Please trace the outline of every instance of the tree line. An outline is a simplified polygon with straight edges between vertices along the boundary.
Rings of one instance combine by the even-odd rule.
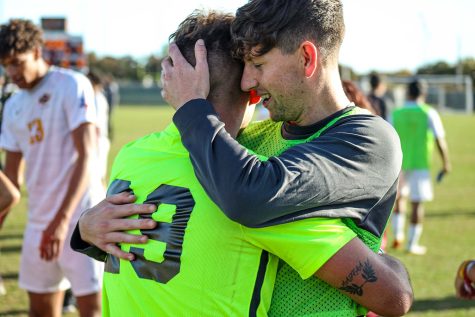
[[[103,57],[99,57],[93,53],[88,53],[88,62],[89,68],[93,69],[98,72],[111,75],[118,80],[129,81],[142,81],[146,75],[158,82],[161,71],[161,62],[164,57],[162,56],[151,55],[147,58],[141,61],[128,56],[118,58],[109,56]],[[475,58],[468,57],[455,64],[450,64],[444,61],[440,61],[424,65],[418,68],[415,74],[408,70],[403,69],[399,71],[391,73],[386,73],[385,75],[401,76],[424,75],[438,75],[442,74],[449,75],[461,74],[471,76],[475,85]],[[357,74],[351,71],[352,77],[357,77],[362,74]]]
[[[103,57],[99,57],[94,53],[90,53],[87,55],[88,63],[88,67],[98,73],[112,75],[116,80],[123,81],[142,81],[146,76],[150,76],[158,82],[161,71],[161,64],[162,58],[151,54],[145,61],[140,61],[129,56],[119,57],[113,57],[107,56]]]

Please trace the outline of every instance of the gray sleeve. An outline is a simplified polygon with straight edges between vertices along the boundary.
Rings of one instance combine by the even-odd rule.
[[[189,151],[196,175],[208,194],[230,219],[249,227],[257,227],[274,223],[276,219],[286,218],[313,212],[312,216],[331,216],[331,211],[321,206],[337,206],[344,207],[349,203],[360,206],[360,209],[336,208],[347,212],[336,216],[363,219],[368,206],[376,204],[393,186],[398,176],[402,159],[398,137],[392,128],[379,117],[366,115],[346,117],[319,137],[308,143],[297,145],[289,149],[277,157],[272,157],[264,162],[250,154],[229,135],[210,104],[204,100],[192,100],[177,111],[173,119],[181,134],[183,144]],[[323,210],[320,215],[317,210]]]
[[[99,261],[105,262],[107,255],[107,253],[93,245],[91,245],[83,240],[80,234],[79,227],[77,223],[74,230],[70,241],[70,245],[73,250],[77,252],[82,253]]]

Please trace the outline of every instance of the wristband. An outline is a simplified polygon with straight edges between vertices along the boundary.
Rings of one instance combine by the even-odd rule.
[[[460,266],[457,274],[459,278],[464,279],[465,273],[466,268],[468,263],[470,262],[468,261],[464,261]]]
[[[459,277],[461,274],[464,281],[464,287],[466,292],[471,296],[475,295],[475,290],[474,283],[469,277],[469,272],[475,264],[475,263],[475,260],[465,261],[461,268],[459,272]]]
[[[461,265],[458,271],[458,277],[461,277],[459,278],[464,279],[467,274],[468,276],[468,272],[474,264],[475,266],[475,260],[465,260]]]

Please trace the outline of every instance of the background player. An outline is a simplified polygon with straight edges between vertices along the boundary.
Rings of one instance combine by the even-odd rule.
[[[93,162],[96,154],[94,93],[89,80],[77,72],[49,66],[42,57],[42,31],[29,20],[12,19],[0,28],[0,60],[12,82],[21,89],[9,99],[5,106],[0,145],[6,152],[5,173],[16,187],[20,188],[20,163],[24,159],[26,163],[26,183],[29,196],[29,207],[28,220],[24,235],[19,276],[19,285],[28,291],[30,306],[30,316],[60,316],[63,292],[71,284],[82,317],[100,315],[100,264],[71,250],[67,242],[80,212],[103,197],[103,191],[98,174],[93,172]]]
[[[376,114],[375,109],[374,109],[369,101],[363,93],[357,86],[355,83],[349,80],[342,80],[342,85],[345,93],[349,100],[359,107],[366,109],[373,114]]]
[[[381,77],[376,73],[372,73],[370,76],[370,82],[371,90],[368,95],[368,99],[374,109],[376,114],[380,116],[387,121],[388,118],[388,108],[387,101],[384,97],[386,90],[386,86]]]
[[[97,139],[98,143],[99,171],[102,180],[105,187],[107,186],[107,176],[108,156],[111,144],[109,138],[109,123],[110,119],[109,114],[110,114],[108,102],[103,92],[103,82],[99,74],[91,70],[90,70],[87,75],[93,86],[95,97],[95,101],[97,117]]]
[[[409,253],[421,255],[426,253],[426,248],[419,243],[423,228],[424,207],[423,203],[433,199],[433,191],[431,181],[430,169],[433,153],[434,142],[436,144],[443,163],[441,176],[449,172],[451,168],[445,134],[441,119],[436,110],[425,103],[425,97],[427,93],[427,85],[418,79],[408,84],[407,95],[408,99],[405,105],[392,112],[391,120],[400,138],[403,154],[402,171],[399,194],[393,216],[394,233],[395,235],[393,245],[394,249],[400,247],[404,239],[404,230],[406,197],[410,194],[411,208],[411,223],[409,229],[409,237],[407,247]]]

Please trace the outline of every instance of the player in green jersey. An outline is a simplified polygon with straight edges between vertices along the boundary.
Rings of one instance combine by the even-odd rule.
[[[378,117],[363,114],[342,116],[353,110],[341,86],[338,68],[338,56],[344,33],[344,24],[341,0],[252,0],[238,10],[232,28],[233,36],[238,45],[236,53],[245,63],[241,86],[244,91],[256,90],[263,99],[263,104],[269,111],[272,120],[279,121],[269,133],[290,143],[301,142],[265,162],[254,156],[224,133],[223,125],[205,99],[208,87],[205,67],[190,67],[182,58],[176,46],[170,46],[171,62],[163,61],[165,99],[177,109],[173,119],[194,164],[196,175],[207,192],[229,218],[247,226],[262,227],[313,217],[324,216],[339,218],[351,218],[353,227],[362,234],[379,240],[385,227],[395,199],[401,160],[399,140],[393,128]],[[283,308],[289,307],[289,294],[300,297],[307,281],[288,288],[281,298]],[[302,306],[290,312],[302,315],[311,313]],[[205,56],[205,46],[199,46],[200,56]],[[319,137],[314,137],[321,129],[326,129]],[[355,290],[342,287],[349,294]],[[293,284],[299,281],[292,277]]]
[[[443,165],[438,177],[439,182],[445,174],[450,173],[451,167],[443,124],[437,111],[425,103],[427,92],[427,84],[423,81],[416,79],[407,85],[407,102],[401,107],[394,109],[390,118],[400,138],[403,154],[401,181],[399,185],[399,195],[393,217],[393,230],[395,237],[393,244],[393,248],[400,248],[404,239],[404,224],[406,215],[405,211],[408,196],[411,203],[411,221],[409,229],[409,237],[406,250],[411,254],[422,255],[426,253],[426,247],[419,244],[423,228],[424,208],[424,202],[433,200],[433,192],[430,171],[434,145],[436,145],[442,161]]]
[[[117,274],[117,263],[109,256],[105,281],[106,297],[112,300],[115,309],[125,313],[129,307],[148,309],[152,311],[178,315],[182,312],[215,315],[233,315],[226,308],[233,303],[249,312],[249,305],[244,304],[249,298],[249,286],[255,287],[255,269],[245,270],[251,262],[256,263],[254,250],[264,249],[280,256],[287,261],[305,278],[315,273],[315,265],[320,266],[326,261],[319,271],[327,281],[336,286],[346,276],[345,272],[361,264],[362,268],[353,274],[364,283],[360,270],[364,267],[367,271],[371,266],[377,275],[384,265],[378,263],[381,259],[364,247],[359,240],[353,239],[338,251],[335,245],[355,234],[339,220],[314,218],[261,229],[248,229],[228,220],[218,213],[192,175],[191,165],[175,128],[171,126],[166,131],[146,137],[124,148],[114,165],[113,178],[112,189],[117,185],[124,185],[121,190],[133,190],[139,200],[152,203],[158,196],[163,203],[154,218],[160,222],[158,230],[147,232],[153,240],[166,232],[167,222],[173,227],[174,221],[173,213],[186,223],[185,233],[176,235],[184,241],[176,250],[169,250],[167,245],[155,241],[145,246],[123,246],[123,251],[130,251],[138,258],[131,264],[121,260],[119,274]],[[389,276],[374,276],[368,280],[370,286],[365,292],[363,302],[370,307],[375,300],[387,306],[384,302],[393,296],[397,297],[401,290],[397,284],[392,284],[398,279],[389,268]],[[235,136],[237,131],[231,127],[242,117],[228,114],[231,101],[236,102],[236,98],[222,100],[224,94],[212,90],[210,97],[231,134]],[[163,195],[177,190],[183,199],[189,196],[183,188],[188,189],[195,202],[193,211],[187,216],[185,209],[171,206],[178,203],[166,202]],[[242,269],[247,279],[238,279],[241,297],[229,296],[219,283],[226,281],[223,277],[235,271],[229,278],[234,278]],[[269,281],[267,276],[276,268],[271,256],[261,290],[268,289]],[[85,220],[96,212],[111,210],[106,201],[97,209],[88,211],[83,217],[82,229]],[[258,304],[257,314],[265,314],[266,292],[260,291],[261,298]],[[129,201],[126,196],[108,198],[111,202]],[[164,182],[180,189],[158,187],[157,182]],[[124,295],[134,298],[135,292],[140,300],[121,301]],[[324,260],[327,252],[337,254],[328,261]],[[207,198],[209,205],[205,214],[201,209]],[[231,71],[223,71],[227,79],[229,84]],[[242,231],[240,239],[236,234],[236,225]],[[235,315],[249,315],[240,310],[236,310]],[[183,295],[191,289],[194,297]],[[156,299],[148,297],[148,292],[157,295]],[[332,228],[312,222],[331,224]],[[317,242],[322,243],[322,249],[315,248]],[[389,306],[391,315],[397,306]],[[235,255],[239,257],[241,265],[237,265]],[[86,239],[86,231],[81,230],[82,237]],[[201,276],[195,272],[203,272],[209,275]],[[211,81],[216,76],[211,69]],[[114,248],[108,248],[109,253],[115,253]],[[194,310],[198,306],[208,311]],[[313,259],[309,254],[314,252],[317,257]],[[149,265],[153,270],[142,270]],[[392,275],[396,280],[385,279]],[[179,273],[173,274],[179,265]],[[200,234],[200,230],[205,230],[206,234]],[[221,296],[213,290],[220,290]],[[210,253],[210,258],[202,256]],[[130,212],[124,208],[125,215]],[[166,271],[169,278],[164,277]],[[191,37],[187,39],[194,43]],[[125,287],[128,282],[131,286]],[[164,267],[169,269],[161,271]]]

